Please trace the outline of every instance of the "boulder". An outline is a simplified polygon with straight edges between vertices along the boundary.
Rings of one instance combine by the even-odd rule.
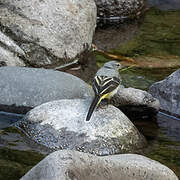
[[[6,37],[6,41],[1,43],[1,47],[11,52],[15,52],[15,57],[18,58],[20,53],[24,55],[20,58],[22,59],[26,65],[36,66],[40,67],[49,65],[62,64],[66,62],[70,61],[80,54],[89,49],[91,46],[93,34],[96,26],[96,6],[93,0],[77,0],[71,1],[63,0],[59,1],[53,0],[31,0],[33,1],[25,0],[18,1],[16,0],[2,0],[0,6],[0,25],[1,23],[0,32],[0,42],[2,38],[3,33]],[[10,65],[16,65],[15,63],[13,64]]]
[[[163,110],[175,115],[180,116],[180,78],[180,69],[179,69],[173,73],[165,79],[161,81],[154,83],[151,87],[150,85],[149,91],[152,95],[160,101],[160,108]]]
[[[1,44],[0,49],[0,58],[1,66],[3,62],[5,67],[5,65],[10,66],[25,66],[25,64],[22,59],[19,58],[19,56],[24,56],[25,54],[23,50],[10,38],[0,31],[0,40]]]
[[[26,174],[20,179],[23,180],[68,180],[76,179],[81,180],[140,180],[178,180],[177,176],[176,176],[172,170],[156,161],[150,159],[140,155],[134,154],[127,154],[99,157],[95,156],[85,153],[73,151],[68,151],[64,150],[62,151],[57,151],[51,154],[41,161]]]
[[[25,64],[22,59],[17,56],[16,53],[12,52],[7,49],[4,49],[6,48],[0,46],[0,67],[3,66],[25,66]]]
[[[80,79],[70,74],[53,70],[41,69],[36,68],[14,67],[0,67],[0,110],[15,112],[25,113],[32,108],[46,102],[54,100],[63,99],[80,98],[84,98],[90,96],[92,92],[88,85]]]
[[[112,97],[111,102],[113,105],[119,108],[132,120],[132,119],[136,119],[140,117],[148,118],[148,117],[156,115],[160,107],[160,105],[158,99],[154,98],[151,94],[145,91],[138,89],[132,88],[128,88],[120,87],[115,95]]]
[[[131,88],[125,88],[121,86],[118,90],[116,94],[111,98],[113,105],[117,106],[134,105],[139,106],[143,105],[146,106],[151,107],[158,111],[159,109],[159,101],[155,98],[149,93],[145,91],[139,89]]]
[[[16,123],[16,127],[20,128],[24,132],[28,135],[30,139],[52,150],[64,149],[68,149],[81,151],[99,155],[107,155],[120,153],[127,152],[135,152],[139,149],[141,149],[147,145],[145,139],[139,132],[130,120],[118,109],[111,105],[103,107],[99,107],[93,114],[91,118],[87,123],[86,118],[87,112],[92,101],[89,97],[86,99],[67,99],[49,102],[36,107],[27,113],[25,117],[20,121]]]
[[[111,20],[112,21],[118,21],[131,18],[136,17],[142,12],[144,5],[144,0],[95,0],[95,2],[97,6],[97,14],[99,22],[102,18],[104,20],[102,21],[107,21],[107,19]]]

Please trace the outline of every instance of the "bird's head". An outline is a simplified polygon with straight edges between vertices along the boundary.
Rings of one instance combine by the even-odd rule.
[[[106,63],[102,66],[104,66],[106,68],[118,70],[123,68],[123,67],[119,62],[115,61],[110,61]]]

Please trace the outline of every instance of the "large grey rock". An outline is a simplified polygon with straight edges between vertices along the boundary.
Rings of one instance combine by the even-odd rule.
[[[132,88],[128,88],[120,87],[117,92],[112,98],[112,103],[116,106],[123,106],[130,105],[141,106],[143,105],[148,107],[153,108],[158,111],[160,106],[158,99],[154,98],[151,94],[145,91],[138,89]]]
[[[9,36],[9,38],[5,44],[3,40],[3,46],[10,51],[14,51],[18,54],[16,56],[23,51],[25,53],[23,57],[24,62],[28,65],[40,66],[56,64],[62,64],[66,61],[61,61],[63,60],[70,61],[90,47],[92,42],[92,39],[96,24],[96,8],[95,4],[93,0],[77,0],[71,1],[63,0],[59,1],[53,0],[45,0],[47,1],[35,0],[30,1],[28,0],[1,0],[0,7],[0,25],[1,23],[0,32],[0,42],[2,39],[2,34]],[[13,45],[18,45],[18,47],[12,45],[12,42],[16,42]]]
[[[179,69],[173,73],[165,79],[161,81],[154,83],[149,89],[149,93],[150,93],[160,101],[160,107],[161,109],[177,115],[180,116],[180,69]]]
[[[16,53],[12,52],[5,48],[0,46],[0,62],[5,64],[3,65],[6,66],[25,66],[25,64],[22,59],[17,56]]]
[[[15,53],[18,53],[20,55],[25,55],[24,51],[15,43],[17,42],[15,42],[3,33],[0,31],[0,42],[9,49],[11,49],[9,50]]]
[[[141,12],[144,6],[144,0],[95,0],[97,7],[97,14],[98,18],[110,18],[113,20],[118,20],[118,17],[123,20],[124,19],[132,18],[133,17],[137,17]]]
[[[154,98],[151,94],[145,91],[139,89],[131,88],[126,88],[120,87],[122,88],[119,88],[116,94],[112,97],[111,102],[113,105],[121,109],[131,120],[135,120],[139,118],[150,119],[152,119],[153,116],[157,116],[156,115],[160,107],[160,105],[158,99]]]
[[[13,66],[25,66],[24,62],[17,56],[24,56],[25,54],[23,50],[10,38],[0,31],[0,44],[1,42],[0,51],[0,62],[2,62],[6,64],[4,65]]]
[[[113,180],[172,180],[178,180],[177,176],[176,176],[172,170],[156,161],[150,159],[140,155],[134,154],[127,154],[99,157],[84,153],[73,151],[68,151],[62,150],[64,151],[57,151],[51,154],[44,159],[34,167],[26,174],[20,179],[23,180],[68,180]]]
[[[86,117],[91,101],[91,99],[73,99],[69,100],[65,99],[46,103],[39,106],[33,109],[27,113],[23,120],[18,122],[16,126],[25,132],[30,138],[38,143],[47,147],[52,150],[63,149],[68,149],[81,151],[99,155],[104,155],[115,154],[125,152],[133,152],[146,146],[146,142],[144,138],[138,131],[131,121],[118,109],[111,105],[101,108],[99,108],[94,112],[90,121],[85,121]]]
[[[91,95],[91,90],[85,82],[78,78],[70,74],[62,72],[51,70],[34,68],[14,67],[1,67],[0,70],[0,109],[2,110],[7,107],[11,110],[13,108],[10,106],[25,107],[31,108],[46,102],[59,99],[83,98]],[[17,111],[22,110],[17,108]]]

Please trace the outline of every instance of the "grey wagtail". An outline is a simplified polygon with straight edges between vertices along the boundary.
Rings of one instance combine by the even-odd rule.
[[[115,61],[110,61],[106,63],[97,71],[97,72],[93,80],[92,85],[95,95],[95,96],[90,106],[86,119],[86,121],[89,121],[94,110],[99,104],[100,103],[102,99],[109,99],[115,94],[118,89],[119,85],[120,85],[121,81],[119,74],[119,69],[123,68],[122,67],[121,64]]]

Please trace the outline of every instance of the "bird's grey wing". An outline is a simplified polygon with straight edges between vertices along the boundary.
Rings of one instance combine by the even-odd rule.
[[[120,84],[120,79],[116,77],[99,76],[95,76],[94,80],[93,81],[93,89],[95,93],[96,94],[101,96],[105,94],[109,93],[116,89]]]

